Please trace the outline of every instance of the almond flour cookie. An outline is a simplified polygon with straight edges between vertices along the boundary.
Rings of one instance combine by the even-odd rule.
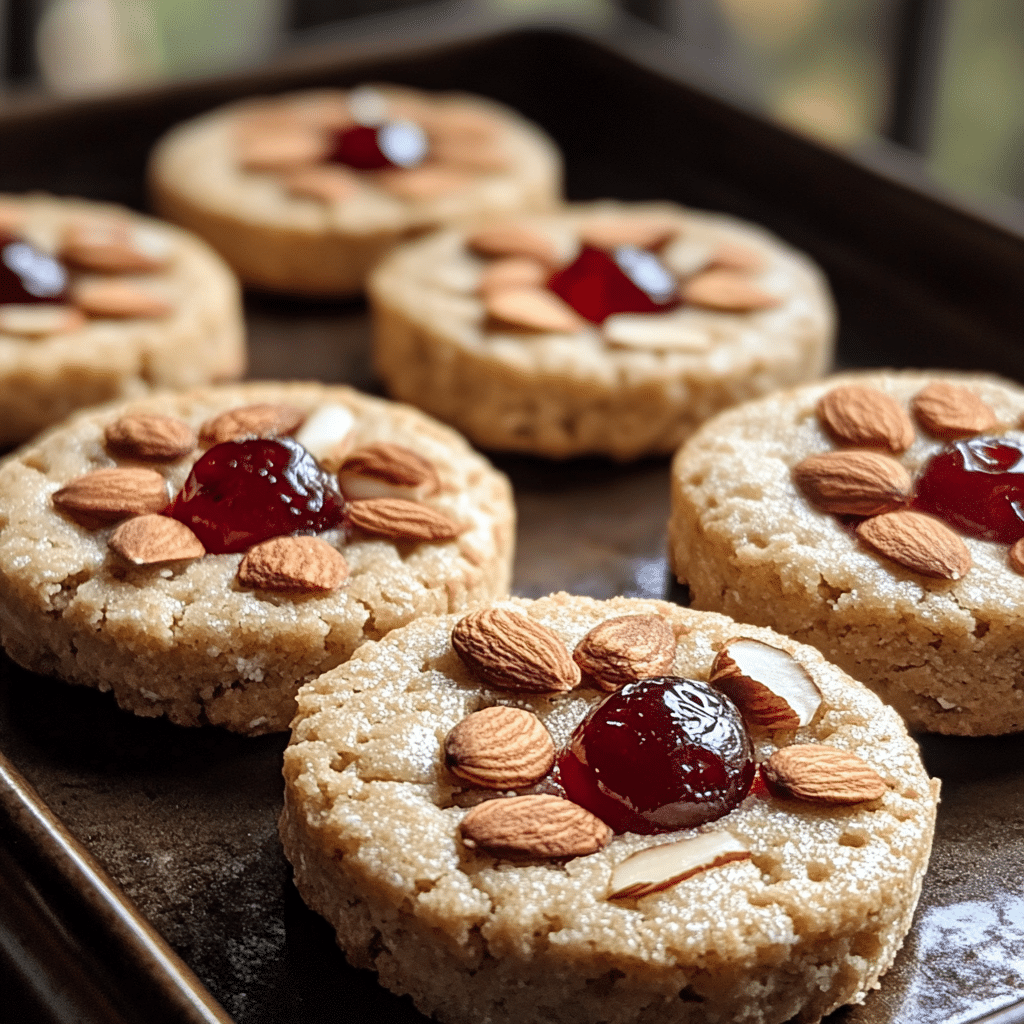
[[[83,413],[16,453],[0,469],[0,638],[11,658],[31,670],[111,691],[125,709],[186,725],[215,724],[255,735],[288,727],[297,685],[348,659],[356,648],[421,615],[449,612],[507,592],[513,541],[513,509],[508,482],[455,433],[413,410],[339,386],[255,383],[158,396]]]
[[[448,230],[409,244],[392,254],[373,274],[369,287],[375,322],[375,363],[390,393],[456,426],[479,446],[559,458],[594,453],[624,460],[673,451],[699,424],[724,406],[820,375],[831,360],[834,329],[832,302],[822,275],[808,259],[753,225],[664,203],[627,204],[604,202],[569,208],[551,216],[518,217],[473,228]]]
[[[244,334],[237,281],[221,261],[205,244],[180,230],[113,205],[39,195],[23,196],[1,195],[0,208],[0,449],[22,441],[77,409],[111,399],[135,397],[161,387],[178,388],[237,378],[245,367]]]
[[[990,376],[914,371],[846,375],[779,394],[720,415],[681,448],[673,467],[670,553],[678,578],[689,585],[694,606],[722,611],[744,621],[767,625],[812,645],[891,703],[914,729],[965,735],[1000,734],[1024,729],[1024,626],[1018,609],[1024,604],[1024,542],[1022,470],[1024,391]]]
[[[930,852],[938,792],[897,714],[813,650],[761,628],[658,601],[617,598],[605,602],[561,594],[535,601],[515,600],[458,616],[424,618],[359,651],[349,662],[303,687],[284,766],[286,784],[281,833],[299,892],[333,927],[350,962],[377,970],[381,983],[446,1024],[585,1022],[811,1022],[876,987],[908,931]],[[616,804],[572,785],[580,766],[600,772],[604,793],[625,793]],[[635,828],[608,822],[624,812],[637,818]],[[617,734],[603,747],[600,729]]]
[[[543,131],[505,107],[484,98],[454,93],[432,94],[395,86],[375,85],[348,91],[320,90],[251,99],[214,110],[172,129],[156,146],[149,169],[153,204],[164,216],[197,232],[222,254],[246,284],[287,293],[330,296],[360,293],[369,270],[396,242],[435,227],[471,217],[550,208],[561,194],[561,157]]]

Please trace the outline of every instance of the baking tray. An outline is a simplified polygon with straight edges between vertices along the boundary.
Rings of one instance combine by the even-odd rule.
[[[840,364],[971,366],[1024,379],[1024,240],[1008,225],[985,219],[930,195],[907,160],[859,160],[826,150],[681,82],[677,76],[678,50],[627,19],[602,33],[555,27],[484,33],[421,18],[395,23],[389,34],[303,54],[260,72],[77,104],[26,103],[0,116],[0,189],[70,192],[142,206],[145,152],[160,132],[175,121],[237,96],[316,84],[350,85],[369,79],[477,91],[511,104],[547,128],[566,152],[569,197],[663,198],[730,212],[764,223],[818,258],[829,273],[841,310]],[[0,990],[19,1023],[235,1020],[238,1024],[359,1024],[380,1019],[423,1023],[409,1002],[379,989],[372,974],[347,967],[328,928],[295,894],[276,837],[283,735],[248,739],[210,730],[187,730],[120,712],[108,696],[27,673],[0,659],[0,748],[20,775],[0,770]],[[920,738],[926,763],[944,784],[934,855],[914,927],[881,991],[833,1016],[835,1024],[1024,1023],[1024,738]],[[514,592],[536,597],[558,589],[600,597],[618,594],[686,598],[671,582],[664,555],[668,497],[668,460],[622,466],[586,458],[556,465],[527,458],[497,457],[514,482],[520,521]],[[319,378],[374,390],[366,311],[361,303],[309,303],[252,295],[247,300],[254,377]],[[118,902],[119,888],[139,910]]]

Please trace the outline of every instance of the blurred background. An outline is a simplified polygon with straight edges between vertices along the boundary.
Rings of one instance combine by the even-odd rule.
[[[92,95],[169,80],[214,74],[278,59],[283,54],[353,34],[386,33],[397,13],[496,24],[570,19],[601,31],[625,15],[678,44],[680,73],[827,144],[866,155],[898,145],[920,154],[923,170],[933,183],[1018,220],[1024,195],[1024,22],[1020,0],[577,0],[469,0],[459,4],[406,0],[0,0],[0,107],[41,91],[64,97]]]

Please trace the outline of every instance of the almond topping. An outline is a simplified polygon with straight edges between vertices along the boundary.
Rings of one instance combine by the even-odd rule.
[[[445,740],[445,762],[451,773],[473,785],[498,790],[518,789],[532,785],[544,777],[555,763],[555,747],[549,732],[537,716],[527,710],[497,705],[471,714],[456,725]]]
[[[479,291],[485,295],[496,291],[520,288],[541,288],[549,275],[549,271],[541,262],[525,257],[509,257],[496,260],[485,268],[480,278]]]
[[[500,689],[539,693],[562,692],[570,690],[580,684],[581,673],[561,638],[549,628],[518,611],[499,606],[479,610],[464,616],[453,629],[452,644],[457,654],[471,670],[489,684]]]
[[[972,567],[971,555],[962,539],[942,522],[928,515],[907,510],[899,510],[882,514],[865,520],[858,525],[856,530],[858,538],[873,550],[912,571],[926,576],[954,580],[962,578]]]
[[[259,543],[248,549],[238,568],[237,578],[240,585],[248,588],[271,591],[325,593],[337,589],[348,576],[348,566],[342,554],[324,539],[307,536],[281,536]]]
[[[328,403],[311,412],[294,434],[295,440],[314,456],[327,471],[336,472],[351,446],[351,433],[356,419],[348,407],[337,403]]]
[[[238,159],[242,167],[249,170],[282,171],[319,163],[325,159],[329,152],[329,140],[324,133],[314,130],[307,130],[297,127],[287,131],[283,126],[280,130],[261,132],[252,130],[239,134],[236,140]]]
[[[612,830],[592,813],[572,802],[551,795],[526,795],[486,801],[471,809],[462,822],[461,833],[466,846],[499,856],[520,855],[544,858],[584,856],[602,849],[612,839]]]
[[[376,498],[351,501],[346,505],[346,513],[353,526],[372,536],[401,541],[436,542],[452,540],[464,530],[444,513],[416,502],[399,498]]]
[[[199,435],[201,442],[208,446],[249,437],[277,437],[292,433],[304,422],[305,414],[295,407],[283,404],[260,403],[232,409],[208,420],[201,425]]]
[[[750,859],[751,853],[745,844],[727,831],[718,831],[644,849],[633,854],[615,866],[612,872],[608,898],[640,898],[666,889],[702,871],[732,862]]]
[[[720,269],[709,269],[698,273],[683,283],[681,290],[683,300],[688,304],[717,311],[741,313],[772,308],[781,304],[781,298],[762,289],[743,275],[732,270]]]
[[[615,248],[621,246],[629,246],[645,249],[656,249],[667,243],[679,233],[680,227],[678,223],[673,221],[623,217],[606,217],[592,220],[581,225],[579,229],[579,238],[582,243],[600,248]]]
[[[431,132],[430,152],[433,159],[441,163],[478,172],[492,172],[504,170],[509,165],[509,157],[506,151],[498,144],[459,134],[455,135],[447,133],[437,134]]]
[[[467,188],[473,181],[473,175],[459,169],[434,165],[411,168],[380,171],[375,176],[376,183],[383,189],[400,198],[410,200],[426,200],[449,194]]]
[[[437,474],[432,464],[413,450],[397,444],[381,442],[362,447],[352,452],[339,469],[338,476],[342,491],[348,499],[358,499],[388,497],[418,500],[436,493],[440,486]]]
[[[577,334],[584,328],[584,322],[569,305],[556,295],[546,289],[519,287],[490,292],[484,296],[484,303],[487,313],[492,317],[507,324],[533,331]]]
[[[767,730],[795,729],[810,724],[822,702],[821,693],[805,667],[785,651],[751,638],[730,639],[716,656],[711,669],[709,683],[732,699],[749,727]]]
[[[169,561],[200,558],[205,555],[205,547],[196,535],[183,523],[168,516],[152,513],[129,518],[115,529],[108,542],[110,548],[126,560],[137,565],[145,565]]]
[[[494,225],[476,231],[467,238],[466,243],[470,250],[484,256],[501,257],[510,257],[514,256],[531,258],[553,269],[560,263],[558,252],[553,241],[543,233],[518,224],[508,223]]]
[[[743,272],[757,272],[764,268],[766,261],[763,253],[751,247],[733,241],[725,241],[717,245],[710,256],[710,266],[719,269],[726,269]]]
[[[1024,575],[1024,538],[1021,538],[1012,545],[1008,553],[1008,563],[1011,569],[1019,574]]]
[[[634,614],[612,618],[596,626],[579,641],[573,653],[573,659],[580,667],[586,681],[607,692],[611,692],[632,681],[665,675],[672,668],[676,646],[676,638],[670,625],[662,616],[655,614]]]
[[[764,779],[773,795],[810,802],[834,805],[854,804],[881,798],[887,790],[886,784],[879,774],[856,754],[826,745],[814,744],[796,744],[776,750],[761,767]]]
[[[908,415],[894,399],[878,390],[857,384],[836,386],[821,397],[817,405],[817,413],[824,426],[838,442],[855,446],[884,449],[894,453],[901,453],[911,446],[914,439],[914,429]]]
[[[793,468],[794,481],[809,501],[819,510],[830,513],[868,516],[898,508],[908,502],[912,489],[912,480],[907,470],[892,457],[873,450],[843,450],[811,456],[803,460]]]
[[[152,469],[119,467],[96,470],[76,478],[52,495],[53,505],[87,528],[97,528],[101,525],[118,521],[132,515],[160,512],[168,503],[167,485],[162,475]]]
[[[435,105],[430,109],[429,117],[430,131],[446,138],[456,138],[467,141],[482,142],[493,142],[500,133],[498,125],[490,113],[458,106],[442,106]]]
[[[197,435],[191,426],[181,420],[168,416],[148,414],[125,414],[106,426],[104,433],[106,447],[111,453],[122,457],[158,461],[177,459],[192,452],[197,444]]]
[[[89,316],[121,319],[136,318],[155,319],[165,317],[171,313],[172,307],[167,299],[147,289],[124,281],[114,280],[80,282],[73,290],[74,299],[79,307]]]
[[[954,440],[991,430],[998,422],[994,411],[977,395],[965,388],[941,381],[937,381],[927,386],[914,397],[911,403],[912,411],[923,428],[934,436],[946,440]]]
[[[139,246],[133,228],[128,222],[120,220],[92,219],[69,224],[65,230],[60,249],[60,256],[67,263],[77,268],[104,273],[143,273],[157,270],[166,264],[169,251],[151,252]]]
[[[354,173],[338,165],[316,165],[309,167],[304,167],[286,174],[282,180],[284,188],[292,195],[314,199],[326,203],[332,203],[348,199],[360,190],[361,185]]]
[[[692,328],[670,314],[635,314],[622,313],[609,316],[601,327],[606,342],[619,347],[666,351],[699,352],[707,350],[711,345],[711,337],[708,332]]]
[[[82,312],[73,306],[47,303],[17,304],[0,304],[0,333],[28,337],[41,337],[69,333],[82,327],[85,322],[85,318]]]

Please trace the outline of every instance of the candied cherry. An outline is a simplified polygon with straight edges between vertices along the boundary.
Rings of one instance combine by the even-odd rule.
[[[213,446],[196,461],[182,488],[164,513],[190,526],[210,553],[242,552],[254,544],[277,536],[323,531],[343,524],[345,503],[332,478],[298,442],[284,436],[276,439],[257,438],[226,442]]]
[[[0,303],[27,304],[68,301],[67,287],[68,275],[62,264],[55,258],[40,250],[28,242],[4,231],[0,231]]]
[[[361,170],[376,170],[388,168],[409,168],[417,166],[426,158],[428,147],[426,135],[418,125],[410,121],[394,120],[375,125],[358,124],[334,132],[328,160]]]
[[[951,443],[929,460],[918,479],[913,508],[939,517],[968,536],[1005,543],[1013,543],[1024,535],[1024,445],[1012,438],[975,437]]]
[[[748,795],[755,773],[752,744],[738,710],[729,698],[704,683],[680,677],[660,677],[629,683],[592,708],[558,756],[554,777],[568,798],[600,817],[616,832],[659,833],[699,825],[725,815]]]
[[[584,244],[574,263],[556,271],[546,284],[580,315],[592,323],[600,324],[614,313],[653,313],[669,311],[679,306],[681,302],[675,277],[653,252],[633,246],[619,246],[608,251]]]

